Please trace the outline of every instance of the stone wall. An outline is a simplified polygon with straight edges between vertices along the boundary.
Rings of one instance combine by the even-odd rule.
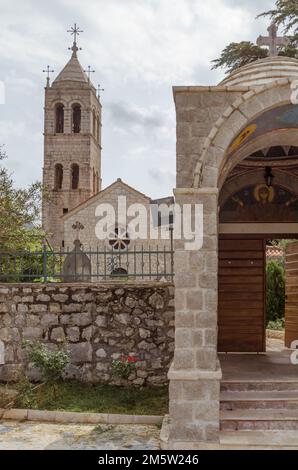
[[[113,382],[111,365],[113,360],[123,355],[133,354],[141,359],[129,379],[130,383],[137,385],[153,384],[158,385],[167,383],[167,373],[173,356],[174,346],[174,289],[172,284],[157,282],[129,283],[113,282],[115,283],[89,284],[4,284],[0,285],[0,339],[4,345],[4,365],[0,365],[0,380],[12,380],[17,367],[23,364],[33,378],[37,378],[36,371],[26,363],[21,345],[23,339],[43,342],[57,348],[66,341],[70,352],[71,360],[67,370],[67,377],[90,382]]]

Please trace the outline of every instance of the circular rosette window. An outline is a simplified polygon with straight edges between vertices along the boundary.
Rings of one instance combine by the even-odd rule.
[[[131,241],[126,227],[116,226],[114,228],[110,230],[108,240],[108,245],[111,250],[119,251],[123,251],[127,250],[129,246]]]

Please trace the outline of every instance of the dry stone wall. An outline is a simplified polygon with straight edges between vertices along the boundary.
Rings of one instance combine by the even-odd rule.
[[[25,367],[33,379],[38,379],[38,373],[26,362],[21,345],[22,340],[41,341],[56,349],[66,342],[70,352],[71,362],[67,369],[67,377],[89,382],[117,383],[112,376],[112,361],[122,356],[134,355],[139,359],[128,381],[136,386],[150,384],[159,385],[167,383],[167,373],[174,353],[174,289],[171,283],[155,282],[127,284],[114,282],[97,285],[93,283],[83,284],[52,284],[48,285],[26,284],[0,284],[0,341],[4,348],[4,364],[0,365],[0,381],[13,380],[17,368],[21,365]]]

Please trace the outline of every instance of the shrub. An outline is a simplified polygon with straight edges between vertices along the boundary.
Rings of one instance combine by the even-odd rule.
[[[33,343],[29,341],[23,341],[22,347],[26,350],[28,358],[33,364],[36,367],[40,370],[42,374],[43,380],[47,383],[53,384],[62,379],[63,374],[67,365],[69,362],[69,355],[66,350],[50,351],[45,345],[38,342],[37,343]]]
[[[274,321],[269,321],[267,325],[267,329],[274,330],[282,331],[285,327],[285,321],[282,317],[282,319],[277,319]]]
[[[113,376],[118,378],[127,380],[131,373],[137,361],[136,357],[132,356],[127,356],[129,357],[122,356],[121,358],[112,362],[112,372]]]
[[[275,321],[275,320],[284,318],[285,304],[285,273],[284,266],[283,262],[279,261],[272,261],[274,260],[268,262],[266,270],[266,280],[267,284],[266,303],[266,309],[267,323],[270,321]]]

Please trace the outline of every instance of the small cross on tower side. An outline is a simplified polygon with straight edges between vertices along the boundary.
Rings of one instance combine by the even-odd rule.
[[[49,65],[47,65],[47,68],[43,70],[43,73],[47,73],[47,81],[46,83],[47,89],[50,85],[50,74],[55,72],[53,71],[55,70],[51,70]]]
[[[288,38],[284,36],[282,37],[277,35],[278,28],[275,23],[273,23],[268,27],[267,31],[269,32],[269,36],[262,36],[260,35],[257,40],[257,45],[260,46],[269,46],[269,56],[271,57],[278,56],[278,52],[280,47],[289,45],[289,40]]]
[[[95,73],[95,70],[92,70],[91,66],[89,65],[87,69],[83,71],[86,73],[87,73],[88,77],[88,80],[90,83],[91,73]]]
[[[105,90],[102,88],[101,87],[100,83],[99,85],[98,83],[97,94],[98,99],[100,99],[101,93],[101,92]]]

